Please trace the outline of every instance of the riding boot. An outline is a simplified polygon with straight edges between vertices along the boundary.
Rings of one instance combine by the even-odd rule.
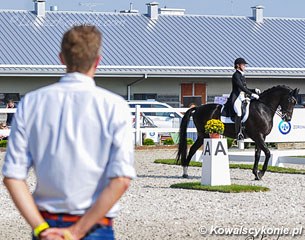
[[[241,117],[237,116],[235,118],[235,131],[237,136],[237,140],[243,140],[244,138],[242,131],[242,128]]]

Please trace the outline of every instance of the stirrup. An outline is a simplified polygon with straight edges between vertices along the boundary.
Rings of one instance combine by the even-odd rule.
[[[239,141],[244,140],[244,135],[240,132],[239,134],[238,132],[237,139]]]

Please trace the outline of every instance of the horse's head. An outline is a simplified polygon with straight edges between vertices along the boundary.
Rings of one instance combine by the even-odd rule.
[[[286,94],[281,98],[280,107],[281,107],[282,119],[285,121],[291,121],[294,107],[297,102],[297,98],[299,90],[299,89],[295,88],[297,89],[292,90],[287,94]]]

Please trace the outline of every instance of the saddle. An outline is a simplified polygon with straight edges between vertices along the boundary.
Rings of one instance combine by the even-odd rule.
[[[222,106],[221,113],[221,121],[224,123],[235,123],[235,118],[236,114],[232,105],[228,101]],[[242,115],[241,120],[242,118],[242,123],[246,122],[247,118],[248,120],[249,113],[250,99],[248,98],[242,102]]]

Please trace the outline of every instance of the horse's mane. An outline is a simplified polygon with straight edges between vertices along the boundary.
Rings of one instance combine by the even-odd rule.
[[[293,90],[289,87],[285,85],[278,85],[273,87],[272,87],[264,91],[260,94],[260,97],[265,97],[263,96],[268,95],[275,90],[281,89],[285,89],[291,91]]]

